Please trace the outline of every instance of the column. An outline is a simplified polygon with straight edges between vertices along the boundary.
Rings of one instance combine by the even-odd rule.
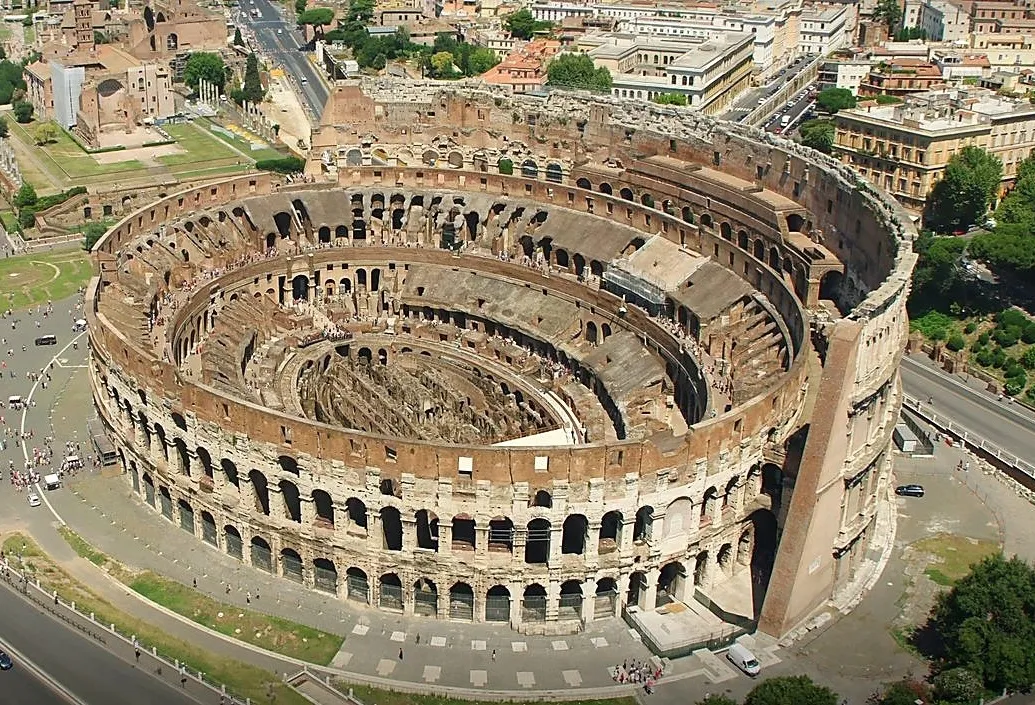
[[[508,587],[511,595],[510,610],[510,617],[511,629],[518,630],[522,623],[521,601],[522,597],[522,589],[512,582]]]
[[[439,529],[438,552],[443,555],[452,555],[451,540],[452,527],[451,522],[445,523],[440,520],[438,525]]]
[[[301,524],[305,527],[313,527],[316,519],[316,510],[314,502],[311,495],[305,496],[300,493],[300,512]]]
[[[557,622],[559,618],[560,585],[558,581],[551,580],[545,585],[547,594],[546,599],[546,622]]]
[[[476,526],[475,531],[475,555],[478,557],[483,557],[488,555],[489,534],[488,524],[484,526]]]
[[[563,528],[562,526],[556,526],[551,522],[551,527],[549,533],[550,541],[547,565],[557,565],[561,559]]]
[[[646,578],[647,584],[645,588],[644,594],[641,600],[645,610],[651,611],[655,608],[657,597],[657,590],[658,580],[660,576],[660,572],[658,568],[653,568],[646,572]]]
[[[587,564],[596,565],[599,558],[599,549],[601,522],[592,522],[588,524],[587,532],[586,547],[584,559]]]
[[[595,614],[595,582],[591,581],[587,581],[582,584],[583,599],[582,604],[582,612],[581,616],[584,624],[593,621]]]

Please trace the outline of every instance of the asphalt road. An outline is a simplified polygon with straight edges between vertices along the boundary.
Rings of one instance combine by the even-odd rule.
[[[934,413],[946,415],[955,422],[1008,452],[1031,462],[1035,457],[1035,415],[1026,409],[1014,403],[999,401],[997,397],[967,384],[961,378],[948,376],[937,371],[926,357],[915,356],[905,358],[901,368],[901,375],[906,392],[926,403],[928,398],[933,399]]]
[[[7,705],[65,705],[78,702],[84,705],[120,705],[124,703],[145,703],[159,705],[198,705],[197,701],[171,687],[144,670],[115,656],[100,645],[45,613],[9,588],[0,589],[4,605],[0,612],[0,635],[18,654],[11,653],[15,665],[10,671],[0,672],[0,701]],[[21,659],[29,660],[75,697],[61,696],[31,673],[32,666]]]
[[[242,2],[240,6],[241,16],[238,21],[253,32],[260,52],[276,66],[283,68],[292,79],[293,88],[316,120],[320,118],[329,96],[329,91],[318,68],[309,61],[309,53],[299,49],[303,42],[302,34],[291,20],[284,18],[282,6],[267,0],[252,0],[252,2]],[[260,17],[254,17],[251,13],[253,9],[259,9]]]
[[[765,85],[750,89],[741,95],[732,108],[721,116],[723,120],[738,121],[758,106],[758,100],[764,97],[768,97],[774,94],[786,83],[794,78],[807,65],[809,60],[800,56],[785,69],[783,75],[778,75]]]

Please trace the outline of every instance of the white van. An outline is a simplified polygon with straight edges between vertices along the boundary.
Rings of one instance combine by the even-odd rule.
[[[790,121],[790,114],[784,114],[781,118],[780,123],[781,127],[786,128]]]
[[[729,649],[726,655],[728,660],[750,677],[756,677],[760,672],[760,664],[752,653],[745,647],[738,643],[734,643]]]
[[[44,486],[46,490],[58,490],[61,486],[61,480],[57,474],[48,474],[44,476]]]
[[[17,410],[23,407],[23,402],[22,397],[17,395],[9,396],[8,403],[8,408],[12,410]]]

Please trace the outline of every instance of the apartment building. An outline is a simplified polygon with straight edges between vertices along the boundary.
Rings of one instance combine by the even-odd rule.
[[[975,82],[991,73],[991,66],[986,54],[974,54],[943,50],[933,50],[931,58],[931,62],[941,70],[943,78],[947,81],[956,81],[969,79]]]
[[[839,88],[849,90],[854,94],[859,93],[860,86],[868,76],[873,65],[869,59],[846,59],[829,59],[819,66],[817,79],[820,90],[831,88]]]
[[[902,104],[883,106],[868,102],[855,109],[841,111],[835,116],[836,132],[835,142],[842,161],[874,184],[890,192],[908,209],[917,213],[921,212],[928,193],[941,176],[949,160],[964,147],[972,145],[983,148],[1003,160],[1004,186],[1015,178],[1018,165],[1035,150],[1035,107],[1026,101],[1002,97],[984,88],[960,88],[909,95]]]
[[[940,87],[943,82],[942,71],[929,62],[918,59],[904,58],[880,62],[873,67],[860,85],[859,94],[863,96],[889,95],[899,97]]]
[[[992,71],[1015,71],[1020,67],[1027,67],[1035,65],[1035,32],[1027,34],[976,33],[971,36],[971,49],[979,51],[987,56]]]
[[[686,95],[688,106],[709,114],[719,113],[728,108],[738,94],[749,86],[753,63],[753,40],[749,33],[715,33],[709,38],[690,37],[679,39],[664,39],[619,33],[596,33],[579,38],[574,49],[587,54],[597,67],[607,68],[612,73],[612,92],[615,97],[648,100],[665,93]]]
[[[961,43],[968,41],[971,25],[971,17],[960,3],[949,0],[906,0],[903,13],[903,27],[919,27],[925,31],[928,40]]]
[[[850,45],[857,20],[857,5],[829,5],[827,6],[804,6],[799,21],[799,44],[801,52],[825,55]]]

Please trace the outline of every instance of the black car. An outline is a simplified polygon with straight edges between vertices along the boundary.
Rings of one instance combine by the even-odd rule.
[[[915,497],[923,497],[925,493],[923,486],[918,484],[909,484],[905,485],[899,486],[895,488],[895,494],[900,496]]]
[[[57,339],[55,335],[44,335],[35,339],[35,346],[57,345]]]
[[[13,662],[10,656],[4,651],[0,650],[0,670],[10,670],[13,666]]]

